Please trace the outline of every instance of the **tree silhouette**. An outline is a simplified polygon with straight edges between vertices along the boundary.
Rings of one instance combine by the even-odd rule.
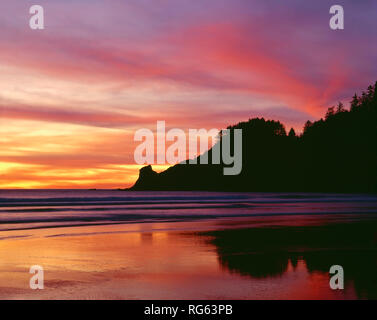
[[[333,114],[334,116],[336,112],[335,111],[335,107],[333,106],[331,107],[329,107],[326,113],[325,118],[326,120],[333,116]]]
[[[337,108],[336,112],[338,113],[342,112],[346,112],[346,111],[342,102],[339,102],[337,106]]]
[[[296,135],[295,131],[292,127],[289,132],[288,136],[292,138],[295,138],[296,136]]]
[[[355,94],[352,99],[350,105],[350,110],[351,112],[355,110],[359,105],[359,99],[356,93]]]

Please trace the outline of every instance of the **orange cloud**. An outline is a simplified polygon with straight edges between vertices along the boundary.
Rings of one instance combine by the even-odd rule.
[[[354,69],[348,62],[353,48],[337,43],[338,53],[327,46],[334,36],[315,31],[310,39],[298,32],[295,23],[282,20],[271,26],[257,15],[249,17],[255,7],[245,4],[246,14],[233,3],[226,8],[213,1],[214,10],[207,14],[195,10],[176,16],[178,8],[166,2],[165,10],[172,10],[168,20],[164,10],[153,12],[134,4],[127,15],[140,28],[135,31],[134,25],[122,24],[125,19],[112,11],[106,11],[106,17],[117,18],[118,25],[109,20],[103,21],[107,29],[103,30],[93,21],[80,24],[81,30],[48,28],[39,34],[4,20],[4,31],[0,36],[1,47],[0,54],[0,84],[2,88],[0,99],[0,155],[1,187],[117,187],[131,184],[136,178],[139,166],[133,166],[134,130],[144,127],[154,129],[157,120],[166,120],[167,127],[219,129],[250,117],[261,116],[278,119],[298,130],[306,119],[322,116],[325,108],[340,96]],[[101,17],[105,8],[99,3],[92,9]],[[116,1],[119,11],[127,6],[124,2]],[[191,2],[187,1],[182,7],[189,9]],[[281,30],[275,27],[282,21]],[[339,52],[347,56],[339,59]],[[228,18],[227,8],[232,12]]]

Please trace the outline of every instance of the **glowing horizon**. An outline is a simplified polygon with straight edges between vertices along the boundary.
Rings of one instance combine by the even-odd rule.
[[[271,4],[264,1],[228,0],[211,0],[204,2],[160,0],[119,1],[79,0],[74,2],[41,0],[39,4],[45,7],[45,30],[31,30],[28,25],[30,1],[20,0],[16,2],[7,0],[0,3],[1,20],[0,47],[0,188],[109,188],[128,187],[136,180],[140,166],[135,164],[133,157],[134,148],[133,133],[140,128],[154,128],[157,120],[165,120],[168,126],[186,130],[190,128],[221,129],[253,117],[262,117],[281,121],[286,127],[301,131],[306,120],[315,120],[323,116],[328,107],[340,101],[347,103],[355,92],[359,93],[377,79],[376,2],[368,1],[356,4],[349,0],[337,1],[345,8],[345,30],[334,31],[329,28],[329,9],[333,2],[310,3],[294,0]],[[168,166],[152,166],[159,172]]]

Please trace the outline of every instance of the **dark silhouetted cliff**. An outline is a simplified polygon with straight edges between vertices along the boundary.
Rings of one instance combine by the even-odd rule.
[[[229,127],[231,134],[234,129],[243,129],[243,167],[240,175],[232,176],[223,176],[223,169],[224,165],[178,164],[158,174],[149,166],[141,169],[139,178],[131,190],[198,190],[221,191],[310,191],[333,192],[377,192],[377,98],[376,85],[370,87],[359,97],[355,94],[351,102],[350,110],[345,109],[342,103],[328,109],[325,118],[313,123],[309,121],[305,124],[303,133],[298,137],[292,129],[287,135],[284,125],[277,121],[255,118]],[[209,160],[213,151],[209,150]]]

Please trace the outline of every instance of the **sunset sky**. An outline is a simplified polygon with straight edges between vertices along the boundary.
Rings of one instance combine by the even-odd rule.
[[[168,128],[216,128],[220,129],[255,116],[278,120],[300,132],[305,121],[320,118],[328,107],[340,100],[348,102],[353,94],[362,90],[377,80],[377,0],[354,1],[248,0],[52,0],[25,1],[0,0],[0,188],[104,188],[127,187],[136,180],[140,166],[135,164],[133,153],[137,143],[133,141],[134,132],[141,128],[155,128],[157,120],[165,120]],[[345,13],[345,30],[334,31],[329,28],[329,9],[334,3],[343,5]],[[43,5],[45,12],[45,30],[29,29],[29,7],[34,4]],[[165,166],[153,167],[161,171]]]

